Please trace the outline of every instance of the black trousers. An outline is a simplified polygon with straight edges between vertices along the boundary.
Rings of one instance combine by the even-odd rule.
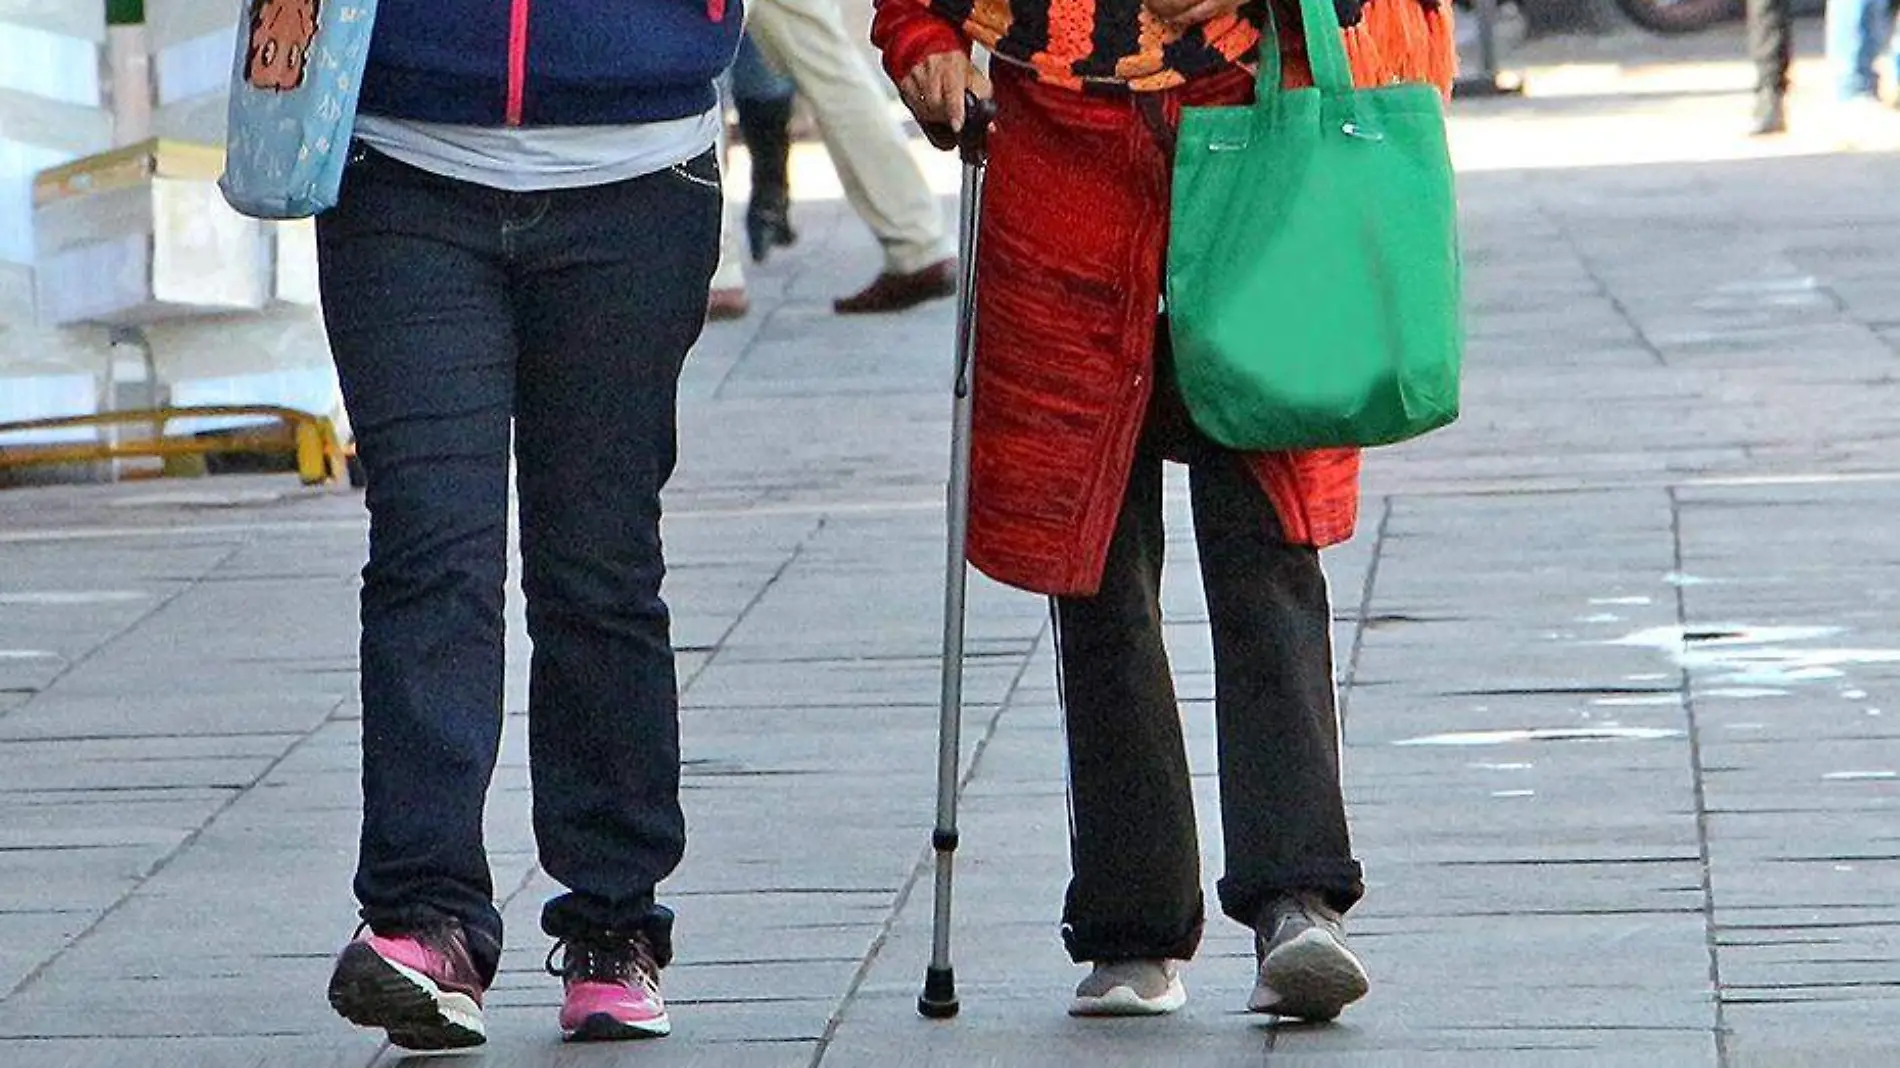
[[[1227,869],[1217,888],[1224,913],[1250,927],[1277,895],[1294,890],[1318,891],[1344,911],[1363,895],[1362,871],[1352,855],[1342,792],[1327,587],[1316,550],[1286,543],[1271,503],[1239,455],[1207,441],[1188,421],[1173,388],[1163,329],[1158,358],[1156,399],[1148,414],[1099,591],[1091,597],[1057,597],[1055,608],[1070,761],[1072,878],[1065,904],[1063,939],[1075,961],[1192,957],[1204,923],[1198,840],[1181,719],[1163,640],[1160,591],[1165,544],[1162,499],[1163,456],[1184,456],[1189,468],[1194,528],[1214,641],[1220,796]]]
[[[1758,96],[1778,97],[1786,93],[1792,54],[1792,17],[1791,0],[1746,0],[1746,20],[1750,54],[1756,68],[1756,88]]]

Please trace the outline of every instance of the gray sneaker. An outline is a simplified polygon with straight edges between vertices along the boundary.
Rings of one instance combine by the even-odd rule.
[[[1090,975],[1080,983],[1068,1013],[1074,1016],[1146,1016],[1172,1013],[1185,1005],[1186,993],[1177,962],[1166,960],[1127,960],[1096,963]]]
[[[1362,964],[1347,946],[1341,915],[1329,907],[1315,894],[1284,895],[1269,906],[1256,930],[1257,983],[1249,1002],[1249,1010],[1315,1022],[1329,1021],[1368,992],[1370,982]]]

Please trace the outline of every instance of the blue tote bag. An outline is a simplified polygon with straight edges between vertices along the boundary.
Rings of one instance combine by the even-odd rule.
[[[229,205],[245,215],[267,219],[293,219],[315,215],[335,205],[348,152],[376,10],[376,0],[243,0],[246,16],[239,29],[230,102],[226,168],[220,186]]]

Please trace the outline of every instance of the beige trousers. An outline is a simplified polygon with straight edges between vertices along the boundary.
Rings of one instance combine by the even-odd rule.
[[[837,0],[750,0],[747,29],[770,62],[789,75],[811,109],[839,177],[848,203],[876,236],[884,253],[886,271],[912,273],[952,255],[940,206],[912,155],[903,129],[891,114],[887,97],[864,49],[847,32]],[[715,289],[744,285],[738,228],[727,224]]]

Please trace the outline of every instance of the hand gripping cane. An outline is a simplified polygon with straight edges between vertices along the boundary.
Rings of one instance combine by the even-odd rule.
[[[960,782],[962,675],[965,632],[966,554],[972,411],[971,391],[976,307],[975,285],[979,232],[988,149],[987,134],[994,115],[994,103],[971,95],[967,98],[965,124],[955,139],[962,163],[959,223],[959,271],[952,459],[947,500],[947,552],[936,822],[932,840],[936,860],[931,958],[917,1011],[931,1019],[953,1018],[960,1010],[950,952],[953,857],[958,844],[957,809]]]

